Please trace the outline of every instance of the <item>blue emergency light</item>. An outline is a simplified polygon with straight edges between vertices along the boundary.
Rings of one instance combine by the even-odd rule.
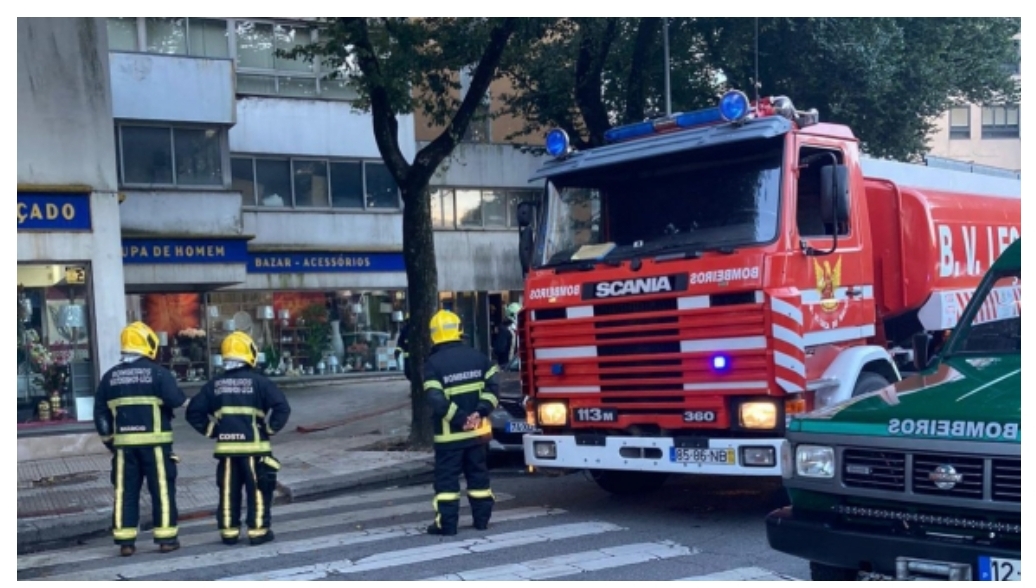
[[[546,151],[552,156],[556,158],[568,153],[570,149],[569,137],[565,131],[561,129],[553,129],[547,134],[545,142]]]
[[[732,122],[737,122],[747,117],[750,111],[750,104],[748,98],[743,92],[736,90],[731,90],[724,94],[720,101],[719,110],[724,120]]]
[[[727,356],[723,355],[714,355],[711,360],[712,369],[717,372],[722,372],[726,371],[729,367],[729,360]]]

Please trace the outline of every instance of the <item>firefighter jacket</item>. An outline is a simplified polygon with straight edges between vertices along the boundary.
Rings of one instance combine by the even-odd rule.
[[[424,368],[424,388],[433,413],[434,441],[438,448],[461,448],[488,442],[491,436],[491,425],[488,416],[496,408],[498,401],[497,367],[487,356],[460,342],[450,342],[434,346]],[[468,432],[463,429],[466,420],[475,411],[483,417],[479,427]]]
[[[248,455],[271,455],[270,437],[286,425],[290,414],[290,407],[283,393],[265,376],[246,366],[230,370],[206,383],[191,400],[186,410],[185,417],[189,424],[200,433],[216,440],[215,456]]]
[[[175,409],[183,405],[187,400],[172,374],[166,369],[146,357],[136,357],[124,360],[104,374],[97,388],[94,399],[94,421],[96,430],[106,445],[120,447],[166,445],[173,443],[172,421]]]

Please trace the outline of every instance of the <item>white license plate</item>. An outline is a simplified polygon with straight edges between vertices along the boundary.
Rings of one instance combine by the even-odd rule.
[[[509,433],[519,433],[532,432],[537,431],[535,427],[525,422],[512,421],[507,423],[506,422],[505,431]]]
[[[979,559],[979,581],[1021,581],[1020,570],[1020,560],[981,556]]]
[[[690,448],[681,448],[673,447],[670,451],[670,461],[680,463],[691,463],[721,465],[736,465],[735,453],[734,449],[712,449]]]

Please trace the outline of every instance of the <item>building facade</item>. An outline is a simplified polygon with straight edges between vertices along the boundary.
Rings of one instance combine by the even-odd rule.
[[[222,365],[218,347],[227,332],[250,331],[260,349],[263,367],[277,378],[397,368],[391,348],[407,310],[400,194],[375,145],[369,115],[352,111],[353,93],[318,65],[278,58],[274,51],[317,39],[320,32],[305,20],[128,17],[103,19],[19,19],[19,325],[19,437],[63,431],[91,432],[89,401],[99,375],[117,361],[119,329],[129,321],[143,320],[160,335],[159,360],[173,370],[183,386],[198,386]],[[535,196],[539,187],[525,181],[539,162],[506,144],[485,118],[433,179],[432,193],[441,304],[462,314],[470,342],[487,353],[505,305],[520,300],[521,281],[514,210],[518,201]],[[73,384],[52,402],[43,379],[45,365],[33,361],[41,348],[72,366]],[[420,147],[416,117],[401,116],[399,142],[408,160]]]
[[[18,459],[47,456],[41,435],[72,432],[92,426],[93,393],[99,371],[114,364],[119,354],[119,333],[125,317],[118,195],[105,21],[87,18],[18,18],[18,211],[17,250],[18,308]],[[86,437],[76,437],[63,447],[70,452],[91,441]]]
[[[993,105],[966,104],[954,107],[939,117],[937,129],[930,139],[930,155],[956,162],[996,168],[1017,173],[1021,172],[1020,104],[1008,105]],[[1019,83],[1021,78],[1021,40],[1020,35],[1014,39],[1018,49],[1018,60],[1004,66]]]

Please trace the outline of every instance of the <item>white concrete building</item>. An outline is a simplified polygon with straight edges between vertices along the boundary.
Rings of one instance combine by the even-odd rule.
[[[284,373],[394,369],[393,341],[407,309],[400,195],[374,143],[369,115],[352,111],[351,92],[316,65],[277,58],[273,51],[317,38],[318,32],[306,21],[129,17],[104,19],[19,19],[19,280],[33,309],[22,324],[36,329],[55,354],[68,342],[66,314],[69,300],[85,308],[85,326],[77,330],[76,386],[60,401],[70,419],[44,421],[37,405],[44,395],[29,374],[19,380],[19,431],[93,430],[85,403],[92,395],[97,377],[117,360],[119,330],[130,320],[144,320],[162,339],[160,358],[186,386],[198,385],[220,365],[219,343],[231,329],[250,330],[269,366]],[[517,257],[516,202],[534,196],[541,186],[526,181],[538,162],[502,142],[498,130],[476,128],[431,182],[442,305],[460,312],[472,343],[487,352],[505,304],[520,299],[521,275]],[[399,140],[405,157],[413,158],[423,126],[412,116],[401,116]],[[310,328],[327,312],[329,333]],[[18,357],[30,372],[27,348]]]

